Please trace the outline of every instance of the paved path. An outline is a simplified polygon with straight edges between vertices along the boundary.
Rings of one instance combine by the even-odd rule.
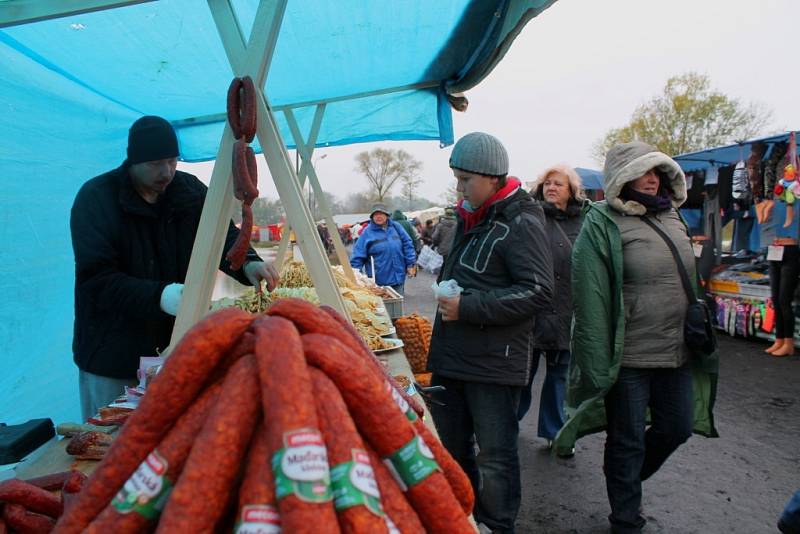
[[[715,413],[721,439],[711,439],[695,436],[675,453],[655,476],[644,484],[644,509],[648,523],[645,533],[714,534],[755,534],[777,532],[774,524],[788,497],[800,487],[800,359],[776,359],[762,353],[767,344],[720,335],[721,367],[717,406]],[[579,441],[576,457],[570,460],[556,459],[543,449],[544,442],[536,436],[537,402],[522,425],[519,447],[522,466],[523,501],[517,525],[519,533],[590,534],[607,532],[608,506],[601,467],[605,434],[588,436]],[[435,278],[426,272],[406,282],[405,313],[414,311],[432,318],[435,308],[430,286]],[[541,390],[541,373],[534,384],[536,394]]]

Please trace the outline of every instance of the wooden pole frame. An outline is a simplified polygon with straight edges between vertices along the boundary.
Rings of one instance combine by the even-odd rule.
[[[355,276],[349,262],[348,255],[340,236],[329,205],[319,182],[317,173],[312,161],[312,157],[323,118],[326,105],[321,103],[316,108],[308,140],[304,140],[298,124],[292,110],[288,109],[283,111],[295,142],[298,153],[303,161],[298,174],[299,185],[302,189],[307,176],[320,205],[321,212],[332,235],[332,239],[337,256],[346,277],[355,283]],[[292,226],[288,224],[283,227],[276,266],[280,266],[284,259]]]
[[[245,40],[230,0],[207,0],[234,75],[240,77],[249,75],[254,80],[257,96],[257,136],[289,221],[293,227],[320,300],[347,316],[346,308],[330,268],[330,264],[320,242],[312,216],[304,202],[299,184],[263,89],[285,10],[287,0],[260,0],[249,40]],[[172,347],[188,329],[207,313],[232,208],[234,204],[231,165],[233,138],[230,126],[226,124],[215,163],[194,246],[181,302],[172,336]]]

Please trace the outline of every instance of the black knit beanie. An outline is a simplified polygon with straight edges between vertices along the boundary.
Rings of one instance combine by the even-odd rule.
[[[134,122],[129,131],[126,164],[131,165],[144,162],[178,157],[179,153],[177,137],[172,125],[165,119],[155,116],[144,116]]]

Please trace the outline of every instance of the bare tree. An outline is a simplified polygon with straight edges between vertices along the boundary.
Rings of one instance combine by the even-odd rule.
[[[357,163],[356,170],[365,176],[374,200],[383,202],[398,181],[409,176],[416,176],[422,168],[422,163],[402,149],[398,150],[376,148],[371,151],[359,153],[355,158]]]
[[[692,72],[671,77],[667,82],[662,93],[636,109],[627,125],[609,130],[595,145],[592,156],[601,164],[608,149],[617,144],[637,140],[649,143],[668,155],[676,155],[749,139],[763,132],[772,118],[771,111],[757,103],[746,104],[712,89],[709,76]]]
[[[417,174],[409,174],[401,178],[402,188],[402,194],[405,204],[405,209],[409,210],[413,209],[416,193],[420,185],[423,181]]]
[[[447,206],[455,206],[460,198],[460,194],[458,192],[456,188],[456,182],[452,181],[450,185],[446,189],[444,193],[440,196]]]

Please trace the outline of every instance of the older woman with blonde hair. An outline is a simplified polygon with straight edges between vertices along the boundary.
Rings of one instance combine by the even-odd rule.
[[[545,228],[553,260],[554,289],[551,309],[536,316],[533,338],[534,355],[529,383],[523,392],[518,411],[518,419],[522,419],[532,404],[532,381],[538,367],[540,355],[544,356],[547,368],[540,399],[538,423],[538,436],[546,439],[548,448],[552,446],[552,441],[564,423],[564,405],[567,373],[570,359],[570,333],[572,314],[571,281],[570,271],[572,246],[579,233],[582,221],[581,212],[585,200],[580,177],[571,166],[560,164],[545,169],[532,184],[531,195],[541,203],[546,217]],[[574,450],[559,451],[559,456],[571,456]]]

